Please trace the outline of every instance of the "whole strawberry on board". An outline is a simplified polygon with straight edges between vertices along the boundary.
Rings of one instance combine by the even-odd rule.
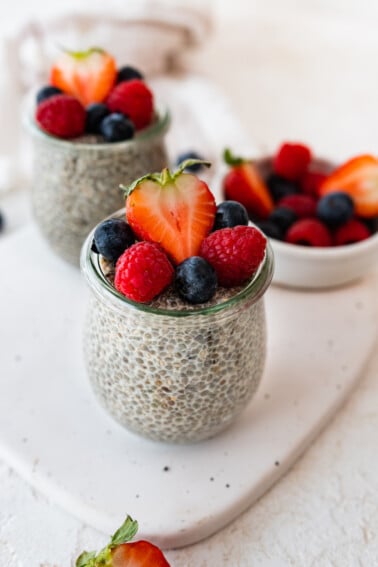
[[[97,553],[94,551],[89,552],[85,551],[76,559],[75,567],[170,567],[162,552],[158,547],[147,541],[142,540],[131,542],[138,530],[138,523],[129,516],[127,516],[126,520],[119,529],[115,532],[107,546]]]

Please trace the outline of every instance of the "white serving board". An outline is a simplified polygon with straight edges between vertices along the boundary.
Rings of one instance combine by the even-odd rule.
[[[121,428],[99,406],[88,383],[81,355],[81,331],[88,293],[78,271],[54,256],[44,243],[32,224],[0,241],[0,256],[3,273],[0,282],[0,337],[1,359],[0,384],[0,455],[31,484],[82,521],[106,533],[112,533],[128,513],[140,521],[139,536],[153,541],[164,548],[180,547],[197,541],[220,529],[248,507],[283,475],[338,409],[360,377],[375,343],[377,334],[377,281],[374,277],[345,288],[323,292],[301,292],[272,287],[266,297],[269,339],[267,368],[259,392],[234,426],[220,436],[205,442],[183,446],[157,443],[143,439]]]

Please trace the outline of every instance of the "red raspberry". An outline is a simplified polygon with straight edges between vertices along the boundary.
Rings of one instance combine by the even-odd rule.
[[[238,226],[231,228],[226,228],[215,231],[205,238],[202,243],[200,251],[200,255],[208,261],[216,271],[219,285],[226,287],[230,287],[242,284],[254,274],[263,260],[266,246],[266,239],[262,233],[254,227],[244,226]]]
[[[277,207],[285,207],[290,209],[296,213],[298,219],[305,218],[314,217],[316,214],[316,200],[309,195],[297,194],[292,194],[284,197],[278,202]]]
[[[320,221],[316,219],[306,218],[308,219],[301,219],[292,224],[286,234],[286,242],[303,246],[322,247],[332,246],[332,241],[331,234],[327,227]]]
[[[334,237],[334,241],[337,246],[350,244],[358,242],[366,239],[371,236],[371,233],[365,224],[358,220],[354,218],[352,218],[343,225],[338,228],[335,232]]]
[[[117,259],[114,284],[117,290],[130,299],[139,302],[149,302],[160,293],[173,281],[174,270],[166,255],[157,243],[143,241],[132,245]]]
[[[46,99],[37,106],[36,115],[36,120],[40,127],[48,133],[61,138],[73,138],[81,135],[84,133],[86,114],[85,109],[77,99],[71,95],[61,94],[57,94]]]
[[[137,130],[141,129],[147,126],[151,123],[153,116],[153,109],[154,105],[153,98],[153,94],[143,81],[139,79],[133,79],[133,80],[122,82],[114,87],[107,98],[106,103],[111,112],[119,112],[128,116],[135,126]]]
[[[315,198],[319,198],[319,189],[321,184],[327,177],[327,175],[323,173],[314,171],[308,171],[303,176],[300,181],[300,187],[301,191],[305,194],[314,196]]]
[[[302,144],[284,143],[279,149],[273,160],[273,169],[275,173],[291,181],[298,181],[306,172],[311,160],[311,152],[309,148]]]

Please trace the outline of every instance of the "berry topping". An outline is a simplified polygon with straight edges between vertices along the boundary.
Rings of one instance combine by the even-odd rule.
[[[102,121],[105,117],[109,115],[109,109],[105,104],[101,103],[93,103],[88,105],[86,109],[86,119],[85,130],[87,133],[98,134],[100,133],[100,126]]]
[[[177,168],[183,162],[187,160],[198,160],[198,163],[194,163],[193,165],[186,167],[185,171],[192,173],[197,173],[205,168],[201,162],[205,160],[200,154],[194,151],[188,151],[183,153],[182,153],[177,157],[176,162]]]
[[[58,94],[50,97],[39,104],[36,111],[36,121],[41,128],[48,133],[63,138],[73,138],[81,135],[84,133],[86,113],[84,108],[77,99],[72,96],[62,94]]]
[[[273,163],[273,169],[275,173],[291,181],[298,181],[306,172],[311,160],[311,152],[309,148],[302,144],[284,143],[279,149],[274,158]]]
[[[285,207],[291,209],[296,214],[298,218],[303,218],[314,217],[316,213],[316,202],[314,198],[309,195],[299,194],[284,196],[278,203],[278,207]]]
[[[212,298],[215,293],[217,286],[217,277],[214,268],[203,258],[196,255],[185,260],[177,266],[176,271],[174,284],[176,290],[181,297],[190,303],[195,304],[206,302]]]
[[[193,162],[189,161],[182,163],[175,173],[165,168],[161,173],[149,174],[137,180],[127,188],[124,188],[126,192],[126,217],[138,239],[158,242],[176,264],[180,263],[188,257],[198,255],[201,243],[213,227],[216,208],[214,197],[205,182],[190,174],[184,173],[184,169]]]
[[[224,153],[224,160],[231,168],[224,180],[224,191],[226,199],[237,201],[244,205],[250,216],[255,216],[259,218],[266,218],[272,210],[274,205],[267,186],[263,180],[254,164],[241,158],[235,157],[231,154],[230,150],[226,149]]]
[[[327,177],[327,175],[321,172],[311,171],[307,171],[301,179],[300,182],[300,188],[302,193],[314,196],[314,197],[318,199],[320,187],[321,185]]]
[[[298,215],[290,208],[283,206],[275,208],[270,215],[268,220],[278,226],[283,233],[284,234],[293,223],[298,219]]]
[[[139,79],[143,80],[144,78],[141,72],[131,66],[123,66],[118,70],[116,82],[118,83],[131,80],[134,79]]]
[[[78,52],[64,51],[51,69],[50,78],[51,85],[58,87],[64,92],[74,96],[85,106],[95,102],[102,102],[106,98],[114,84],[117,72],[114,58],[103,50],[98,48],[92,48],[83,52]]]
[[[154,106],[153,95],[151,91],[141,79],[133,79],[129,81],[124,81],[115,86],[110,93],[106,102],[111,112],[119,112],[128,116],[135,126],[137,130],[144,128],[150,124],[153,118]]]
[[[334,242],[336,246],[351,244],[367,239],[371,235],[370,231],[364,223],[356,219],[351,219],[338,228],[336,230],[334,234]]]
[[[214,268],[217,274],[219,285],[226,287],[230,287],[239,285],[245,282],[254,275],[264,258],[266,246],[266,239],[262,232],[255,227],[245,226],[237,226],[233,228],[225,228],[211,233],[203,242],[200,251],[200,255],[208,261]]]
[[[218,230],[223,228],[232,227],[240,225],[248,225],[249,220],[247,211],[245,207],[239,202],[229,200],[231,201],[225,201],[219,204],[216,211],[215,220],[213,230]]]
[[[266,219],[268,220],[262,220],[258,221],[255,223],[258,227],[267,237],[276,239],[277,240],[283,240],[284,236],[284,232],[283,231],[278,225],[271,221],[272,220]]]
[[[317,217],[330,227],[334,227],[339,226],[347,222],[354,215],[354,203],[352,198],[347,193],[339,192],[333,192],[327,194],[318,201],[316,211]]]
[[[276,174],[272,173],[268,177],[266,181],[268,187],[271,195],[274,201],[276,202],[288,195],[298,193],[298,187],[296,183],[288,180]]]
[[[122,114],[118,113],[112,113],[103,119],[100,125],[100,133],[104,136],[105,141],[110,142],[116,142],[121,141],[128,140],[133,138],[135,129],[133,123],[126,117]]]
[[[305,219],[301,219],[295,222],[289,229],[286,234],[286,242],[303,246],[322,247],[332,246],[332,240],[331,235],[327,227],[319,219],[307,218]]]
[[[43,87],[37,92],[36,97],[36,102],[38,106],[42,101],[43,101],[53,96],[58,94],[62,94],[62,90],[56,87],[49,85]]]
[[[116,262],[123,252],[135,242],[135,237],[129,225],[124,220],[114,218],[105,220],[99,225],[97,227],[94,233],[94,240],[92,250],[102,255],[106,259],[111,262]]]
[[[123,253],[117,260],[114,284],[117,290],[130,299],[139,302],[149,302],[171,284],[174,274],[174,270],[166,255],[158,243],[151,242],[137,242],[127,249]]]
[[[370,218],[378,215],[378,158],[368,155],[362,155],[351,159],[342,165],[329,175],[321,185],[319,194],[323,196],[331,192],[340,191],[347,193],[354,199],[356,214],[362,217]]]

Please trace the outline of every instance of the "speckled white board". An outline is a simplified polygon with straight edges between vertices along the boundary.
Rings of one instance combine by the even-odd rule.
[[[376,291],[371,280],[333,291],[315,293],[299,292],[273,287],[266,296],[269,339],[267,368],[259,392],[235,425],[222,435],[200,444],[179,446],[150,442],[126,431],[111,420],[97,404],[86,378],[81,356],[81,328],[88,293],[78,271],[53,256],[32,224],[0,242],[2,265],[8,267],[0,281],[1,342],[0,413],[0,455],[34,486],[81,520],[107,533],[111,533],[127,513],[144,521],[139,535],[167,548],[183,546],[213,533],[236,517],[268,489],[289,467],[336,411],[358,379],[375,343],[377,314],[370,309]]]

